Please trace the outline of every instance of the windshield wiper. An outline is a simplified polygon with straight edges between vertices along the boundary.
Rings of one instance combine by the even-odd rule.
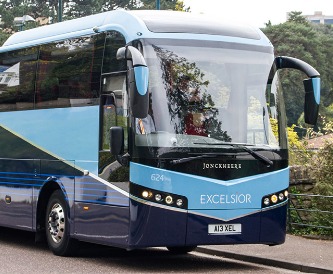
[[[170,163],[172,165],[174,165],[183,163],[198,159],[205,158],[209,158],[218,156],[215,154],[211,154],[207,155],[205,154],[203,155],[199,155],[199,156],[183,158],[175,160],[171,160]]]
[[[272,166],[273,165],[273,161],[272,161],[263,155],[247,147],[233,144],[227,144],[234,147],[239,148],[247,152],[255,158],[264,164],[268,167]],[[217,153],[219,154],[206,154],[192,157],[182,158],[175,160],[171,160],[170,163],[172,165],[180,164],[198,159],[205,158],[210,158],[215,157],[218,155],[231,155],[228,153],[221,153],[223,154]]]
[[[217,143],[209,142],[195,142],[192,144],[198,144],[212,146],[216,145],[219,146],[230,146],[235,147],[233,146],[238,146],[249,145],[244,143],[239,143],[223,142],[215,142]]]
[[[247,152],[255,158],[264,164],[268,167],[272,166],[273,165],[273,161],[272,161],[266,157],[255,151],[254,151],[246,146],[250,146],[248,144],[244,144],[238,143],[234,143],[224,142],[222,143],[194,143],[197,144],[213,145],[230,146],[242,149]]]
[[[249,153],[251,155],[256,159],[263,163],[264,164],[268,167],[272,166],[273,164],[273,162],[271,160],[255,151],[252,150],[247,147],[243,146],[236,146],[238,147]]]

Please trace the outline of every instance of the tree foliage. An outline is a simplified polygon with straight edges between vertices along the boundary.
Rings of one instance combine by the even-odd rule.
[[[333,88],[333,76],[332,72],[333,54],[333,31],[331,27],[325,26],[321,26],[308,22],[301,14],[301,12],[292,12],[287,22],[278,25],[266,24],[268,26],[263,30],[274,46],[276,55],[294,57],[302,60],[308,63],[318,70],[321,75],[321,107],[320,112],[327,114],[326,108],[333,103],[333,98],[331,95]],[[304,111],[304,89],[302,80],[308,77],[305,74],[296,70],[286,69],[279,72],[284,92],[288,121],[288,125],[296,124]]]
[[[18,30],[18,27],[13,27],[13,21],[15,17],[21,17],[24,15],[29,15],[36,19],[39,18],[55,18],[57,13],[58,7],[58,0],[51,0],[47,1],[39,0],[1,0],[0,5],[1,23],[2,33],[11,33]],[[25,27],[25,29],[33,28],[38,26],[38,22],[29,22]]]
[[[312,211],[307,213],[309,217],[307,223],[311,225],[326,227],[333,227],[333,218],[327,212],[332,211],[333,199],[326,197],[322,197],[322,195],[327,196],[333,196],[333,139],[327,138],[318,150],[309,150],[307,140],[304,140],[296,147],[289,146],[290,150],[290,158],[289,165],[295,165],[310,166],[311,173],[311,177],[317,179],[313,189],[311,190],[311,194],[320,195],[311,197],[311,203],[306,206],[301,197],[298,197],[300,204],[303,204],[301,208]],[[316,228],[312,227],[306,227],[302,228],[297,228],[295,232],[305,234],[324,234],[333,236],[333,231],[329,229]],[[323,134],[333,134],[333,120],[327,122],[324,116],[323,119]],[[314,134],[318,135],[318,133],[313,132],[312,129],[308,129],[308,135]],[[292,189],[293,193],[297,193],[294,188]],[[297,216],[294,216],[296,220],[298,220]]]
[[[165,10],[172,10],[185,11],[189,11],[189,7],[187,8],[185,8],[183,1],[175,0],[160,0],[160,9]],[[152,1],[153,0],[141,0],[142,4],[142,6],[138,8],[141,9],[150,9],[155,10],[156,8],[156,0]]]
[[[9,34],[3,33],[0,32],[0,45],[1,45],[8,39],[10,35]]]

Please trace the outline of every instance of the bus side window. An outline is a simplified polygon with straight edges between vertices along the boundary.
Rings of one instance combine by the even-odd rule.
[[[46,44],[41,46],[39,61],[39,67],[37,76],[36,103],[36,108],[74,107],[79,106],[95,105],[98,104],[100,85],[100,80],[105,34],[98,34],[89,36],[68,39],[53,43]]]
[[[102,130],[101,134],[102,140],[102,146],[101,150],[110,150],[110,129],[111,127],[116,125],[116,113],[115,98],[114,94],[110,94],[106,95],[101,96],[101,114],[102,126],[101,124]]]
[[[126,41],[124,37],[121,33],[115,31],[111,31],[106,34],[104,54],[102,72],[100,112],[100,120],[99,161],[99,176],[104,179],[113,182],[127,182],[127,184],[119,184],[118,186],[124,189],[128,189],[129,174],[127,168],[121,166],[110,152],[110,128],[113,126],[122,126],[124,129],[125,146],[124,148],[126,153],[128,146],[128,99],[126,89],[126,60],[117,60],[116,55],[118,49],[126,45]]]
[[[125,152],[127,149],[128,105],[128,98],[126,90],[126,60],[118,60],[116,59],[118,49],[125,46],[126,42],[124,36],[120,33],[115,31],[111,31],[106,34],[104,56],[103,62],[102,77],[101,105],[100,110],[100,150],[103,151],[110,150],[110,128],[113,126],[121,126],[124,128],[125,136]],[[110,113],[104,113],[109,109],[113,108],[114,113],[112,117]],[[112,97],[112,107],[109,105]]]
[[[110,150],[110,128],[113,126],[120,126],[124,128],[125,136],[125,150],[127,149],[127,145],[128,109],[128,98],[125,85],[126,75],[122,74],[123,75],[115,75],[108,77],[103,78],[103,87],[101,99],[101,105],[100,109],[101,113],[100,118],[101,118],[100,127],[100,138],[101,136],[100,144],[102,144],[101,150]]]
[[[0,54],[0,111],[30,110],[34,108],[34,96],[35,78],[37,65],[38,47],[27,48],[22,50],[17,50]]]
[[[103,65],[103,69],[102,74],[109,73],[122,71],[126,71],[126,60],[117,60],[117,57],[116,57],[118,49],[125,46],[126,42],[124,36],[118,32],[114,31],[112,31],[107,33],[105,45],[104,56]]]
[[[115,156],[110,153],[110,128],[114,126],[121,126],[124,130],[124,151],[127,152],[128,148],[128,99],[125,82],[126,80],[126,74],[121,75],[115,75],[112,77],[107,77],[103,78],[103,86],[100,109],[100,140],[99,163],[99,176],[106,180],[114,182],[127,182],[129,181],[128,177],[129,175],[127,167],[121,167]],[[124,186],[120,183],[119,187],[123,188]],[[128,187],[126,183],[124,188]]]

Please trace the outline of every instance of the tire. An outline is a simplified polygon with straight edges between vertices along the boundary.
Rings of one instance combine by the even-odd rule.
[[[45,221],[46,236],[49,248],[55,255],[60,256],[67,256],[74,255],[77,250],[78,245],[78,241],[69,237],[69,226],[68,217],[67,206],[64,195],[61,190],[56,190],[51,196],[48,203],[46,212]]]
[[[185,254],[194,250],[198,246],[177,246],[173,247],[167,247],[167,248],[171,253],[176,254]]]

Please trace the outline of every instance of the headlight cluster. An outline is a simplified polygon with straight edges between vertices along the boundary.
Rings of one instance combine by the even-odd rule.
[[[148,188],[132,183],[130,185],[130,194],[141,199],[153,202],[178,208],[187,209],[188,203],[187,198],[183,196],[178,195],[164,192]]]
[[[284,190],[279,192],[264,196],[262,199],[262,208],[263,208],[275,205],[283,202],[287,200],[288,198],[288,190],[286,189]]]

